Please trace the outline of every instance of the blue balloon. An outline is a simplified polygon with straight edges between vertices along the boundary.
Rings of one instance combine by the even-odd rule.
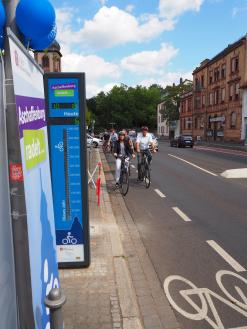
[[[6,15],[4,7],[2,1],[0,1],[0,27],[1,31],[3,27],[4,27],[6,19]]]
[[[34,39],[34,38],[30,40],[30,47],[35,50],[43,50],[48,48],[55,40],[57,32],[57,30],[56,25],[51,32],[46,36],[42,38],[40,38]]]
[[[56,18],[54,8],[48,0],[20,0],[20,1],[16,9],[16,22],[18,27],[25,37],[29,39],[36,39],[46,37],[54,27]]]

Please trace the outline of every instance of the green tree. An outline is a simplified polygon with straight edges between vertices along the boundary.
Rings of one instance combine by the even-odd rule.
[[[164,90],[164,94],[162,96],[162,101],[164,102],[164,106],[161,112],[168,123],[170,123],[179,119],[179,110],[180,106],[181,98],[182,95],[187,92],[192,91],[193,87],[193,83],[190,81],[186,80],[178,85],[167,86]]]
[[[87,105],[96,121],[96,130],[100,130],[111,127],[110,123],[114,122],[117,129],[139,127],[144,124],[149,126],[153,130],[156,126],[156,112],[157,104],[160,102],[161,96],[164,91],[161,86],[153,85],[147,88],[142,86],[130,87],[123,84],[119,86],[115,86],[107,93],[102,92],[87,101]]]

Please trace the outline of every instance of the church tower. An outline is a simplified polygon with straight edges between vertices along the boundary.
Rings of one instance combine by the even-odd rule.
[[[49,48],[43,51],[35,51],[34,54],[35,59],[37,63],[41,66],[45,73],[46,72],[61,72],[61,61],[62,55],[60,51],[61,49],[59,44],[56,40]]]

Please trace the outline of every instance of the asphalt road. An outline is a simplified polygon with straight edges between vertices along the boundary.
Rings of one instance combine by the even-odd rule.
[[[247,168],[247,154],[234,152],[226,153],[216,152],[215,150],[170,148],[167,143],[160,143],[160,151],[153,157],[152,170],[152,183],[150,189],[146,189],[143,184],[136,181],[136,171],[133,167],[129,193],[125,198],[126,204],[141,235],[144,244],[156,270],[161,283],[179,321],[185,329],[224,328],[233,329],[247,329],[247,179],[227,179],[222,177],[221,173],[228,169]],[[137,165],[133,162],[132,167]]]

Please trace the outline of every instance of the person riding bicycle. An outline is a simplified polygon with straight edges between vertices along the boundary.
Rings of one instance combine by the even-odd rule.
[[[149,130],[147,126],[143,126],[141,129],[141,132],[138,134],[136,142],[137,155],[138,165],[138,179],[141,179],[140,171],[142,158],[143,153],[147,154],[148,162],[150,164],[152,160],[152,156],[151,152],[149,148],[149,145],[151,145],[151,148],[154,153],[156,153],[156,152],[153,140],[151,134],[147,131]]]
[[[115,172],[116,186],[119,186],[119,182],[120,178],[122,157],[131,157],[132,155],[133,159],[135,156],[133,152],[133,150],[130,146],[129,142],[126,140],[125,139],[125,133],[122,131],[120,131],[119,134],[118,139],[114,146],[114,155],[116,159],[116,168]]]
[[[108,143],[108,145],[111,145],[111,150],[114,150],[115,143],[117,142],[118,138],[118,136],[115,130],[113,129],[111,129],[110,137]]]
[[[125,141],[129,143],[130,146],[133,150],[134,152],[134,146],[132,140],[131,140],[129,135],[127,129],[122,129],[122,132],[126,133],[125,134]]]

